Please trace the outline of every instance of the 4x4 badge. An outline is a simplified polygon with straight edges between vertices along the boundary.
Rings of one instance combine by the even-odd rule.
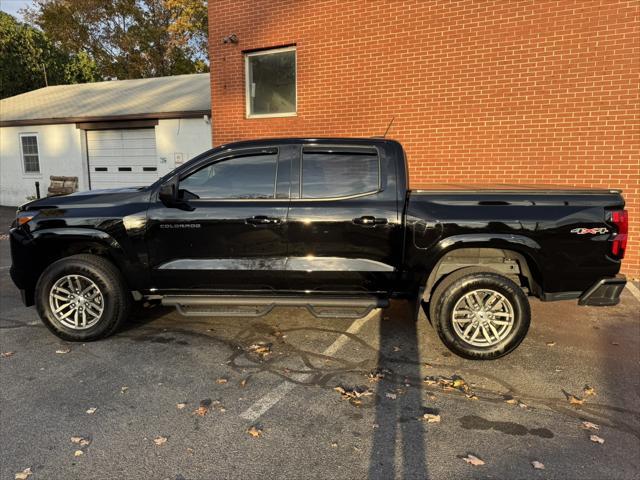
[[[580,228],[575,228],[571,230],[571,233],[574,233],[579,235],[590,234],[596,235],[599,234],[605,234],[609,232],[609,229],[603,227],[597,228],[586,228],[582,227]]]

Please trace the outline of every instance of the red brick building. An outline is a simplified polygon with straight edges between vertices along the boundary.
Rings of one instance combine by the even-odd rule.
[[[287,136],[382,136],[392,118],[396,118],[387,135],[402,142],[407,150],[412,183],[451,182],[484,183],[540,183],[619,188],[625,191],[631,222],[628,251],[623,270],[634,277],[640,277],[640,8],[639,0],[561,1],[330,0],[322,1],[268,0],[209,0],[209,16],[213,144],[248,138]]]

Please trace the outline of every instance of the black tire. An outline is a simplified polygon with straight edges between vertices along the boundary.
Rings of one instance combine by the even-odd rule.
[[[92,254],[79,254],[60,259],[47,267],[38,280],[35,292],[35,302],[38,313],[44,324],[50,331],[63,340],[84,342],[91,341],[107,337],[113,334],[128,316],[132,301],[131,295],[119,270],[107,259]],[[89,279],[99,288],[103,298],[103,311],[96,323],[88,328],[81,330],[70,328],[57,320],[52,310],[49,299],[49,294],[55,282],[66,275],[80,275]]]
[[[443,279],[433,293],[429,307],[430,315],[432,323],[445,346],[458,355],[465,358],[477,360],[490,360],[499,358],[512,352],[524,339],[528,331],[530,323],[530,306],[526,295],[520,287],[507,277],[480,267],[470,267],[454,272]],[[488,289],[499,293],[505,297],[513,308],[513,325],[508,335],[495,345],[487,346],[477,346],[467,342],[455,331],[452,319],[454,306],[465,294],[478,289]]]

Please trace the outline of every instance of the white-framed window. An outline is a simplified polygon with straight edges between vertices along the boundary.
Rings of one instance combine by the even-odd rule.
[[[296,58],[296,47],[281,48],[245,53],[246,114],[248,118],[295,116],[297,105]]]
[[[23,167],[23,171],[25,174],[36,175],[40,174],[39,150],[38,141],[38,135],[35,133],[22,133],[20,136],[20,144]]]

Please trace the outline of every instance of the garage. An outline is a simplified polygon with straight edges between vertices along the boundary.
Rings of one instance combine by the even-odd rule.
[[[208,73],[165,77],[110,81],[65,85],[54,85],[0,100],[0,205],[17,206],[47,193],[55,177],[70,177],[69,183],[81,191],[148,185],[195,156],[210,149],[212,145],[210,79]]]
[[[132,129],[95,130],[87,130],[87,154],[90,186],[91,190],[144,185],[150,184],[159,178],[156,151],[155,128],[134,128]]]

